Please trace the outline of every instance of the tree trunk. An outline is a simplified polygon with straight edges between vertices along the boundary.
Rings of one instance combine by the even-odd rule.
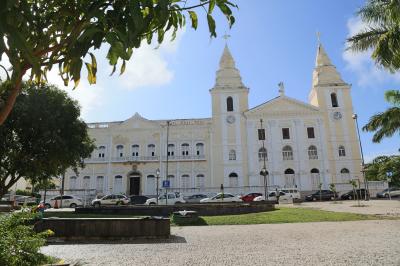
[[[0,109],[0,125],[2,125],[5,121],[11,112],[14,106],[17,96],[20,94],[22,86],[22,78],[25,73],[27,69],[25,68],[21,71],[21,75],[20,73],[15,80],[15,85],[7,99],[6,99],[4,107]]]

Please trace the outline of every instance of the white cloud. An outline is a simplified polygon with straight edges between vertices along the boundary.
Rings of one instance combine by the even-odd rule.
[[[149,45],[144,41],[139,49],[134,50],[131,60],[126,63],[126,69],[124,74],[120,77],[118,79],[123,88],[131,90],[143,87],[161,86],[169,83],[174,78],[174,72],[169,67],[166,59],[166,55],[175,53],[177,51],[181,38],[185,31],[184,29],[178,31],[176,39],[172,42],[170,41],[171,37],[171,33],[170,32],[165,35],[164,42],[156,49],[154,44]]]
[[[104,97],[104,89],[97,85],[91,85],[87,82],[86,78],[85,73],[81,73],[81,80],[79,86],[73,91],[73,82],[71,82],[67,88],[64,84],[61,78],[58,73],[57,68],[54,68],[47,74],[48,82],[55,85],[59,88],[67,92],[69,96],[78,101],[81,107],[81,118],[86,119],[91,111],[99,107],[103,104],[102,100]]]
[[[391,74],[386,70],[376,66],[374,62],[371,58],[372,51],[362,52],[354,52],[345,49],[342,56],[347,63],[346,68],[353,72],[357,75],[358,81],[358,85],[364,87],[370,87],[390,81],[395,82],[400,82],[400,73]],[[351,17],[347,23],[347,27],[349,32],[348,36],[352,36],[368,26],[364,23],[363,23],[359,17]]]

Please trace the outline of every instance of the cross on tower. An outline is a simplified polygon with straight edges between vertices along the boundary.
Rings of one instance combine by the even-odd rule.
[[[227,41],[231,36],[232,35],[230,35],[225,32],[226,33],[222,36],[223,38],[223,40],[224,38],[226,43]]]

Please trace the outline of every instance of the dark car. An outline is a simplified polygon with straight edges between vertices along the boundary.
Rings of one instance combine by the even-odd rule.
[[[364,189],[356,189],[355,191],[351,190],[341,195],[341,199],[344,200],[359,199],[363,199],[365,198],[365,194],[367,194],[368,199],[369,197],[369,193]]]
[[[145,203],[149,198],[149,197],[141,195],[132,195],[128,198],[130,198],[130,202],[132,205],[145,204]]]
[[[206,198],[208,198],[208,196],[203,194],[193,194],[195,195],[187,196],[186,195],[183,199],[187,202],[185,203],[200,203],[200,200]]]
[[[254,199],[255,198],[259,196],[261,196],[264,194],[260,193],[249,193],[245,195],[240,197],[244,202],[252,202]]]
[[[322,191],[317,191],[314,193],[305,197],[305,200],[308,201],[326,200],[335,200],[333,199],[337,198],[337,194],[335,192],[328,190],[320,190]]]

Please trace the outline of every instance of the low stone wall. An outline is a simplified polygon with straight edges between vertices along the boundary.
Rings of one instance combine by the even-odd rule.
[[[263,212],[275,210],[274,202],[269,202],[236,203],[218,203],[196,204],[181,204],[170,206],[110,206],[98,208],[76,208],[75,213],[96,214],[122,214],[144,216],[168,216],[177,211],[189,210],[192,211],[197,211],[200,216],[230,215],[252,213]]]
[[[35,223],[34,228],[37,232],[40,232],[48,229],[52,230],[55,234],[50,240],[59,239],[74,241],[107,240],[120,240],[150,238],[168,238],[170,235],[170,220],[166,218],[45,218]]]

